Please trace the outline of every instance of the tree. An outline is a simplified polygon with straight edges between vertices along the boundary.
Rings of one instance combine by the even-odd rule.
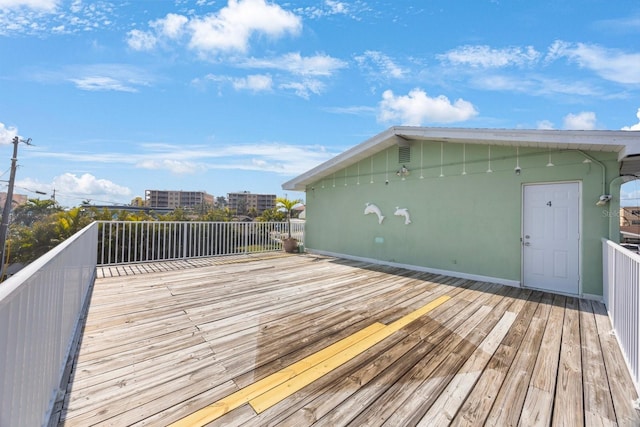
[[[131,206],[135,206],[140,207],[145,206],[145,202],[143,198],[138,196],[131,200]]]
[[[293,208],[297,206],[303,202],[299,199],[292,200],[285,197],[276,198],[276,206],[277,210],[285,213],[288,226],[288,239],[292,239],[291,232],[291,221],[290,223]]]
[[[277,207],[274,208],[268,209],[263,211],[260,216],[257,217],[256,220],[262,222],[281,222],[286,220],[286,213],[279,211]]]
[[[66,239],[70,237],[93,221],[92,215],[87,215],[87,210],[83,207],[77,207],[66,211],[61,210],[35,221],[30,226],[20,225],[13,227],[9,241],[8,248],[10,263],[17,262],[22,262],[27,263],[32,261],[43,255]]]
[[[27,203],[20,205],[13,209],[12,214],[12,222],[14,225],[30,227],[36,222],[41,220],[54,213],[62,211],[63,209],[55,200],[49,199],[39,200],[41,199],[28,199]]]
[[[187,213],[183,207],[177,207],[171,212],[163,215],[159,215],[159,219],[162,221],[188,221],[189,219],[187,215]]]
[[[216,201],[215,203],[216,207],[220,208],[221,209],[226,207],[227,205],[227,201],[225,197],[223,196],[218,196],[217,198],[216,196]]]

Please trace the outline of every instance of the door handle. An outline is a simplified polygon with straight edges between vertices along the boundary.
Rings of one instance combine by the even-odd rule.
[[[526,242],[522,244],[525,246],[530,246],[531,245],[530,242]]]

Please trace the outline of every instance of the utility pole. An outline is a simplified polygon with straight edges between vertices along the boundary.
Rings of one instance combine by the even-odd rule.
[[[10,177],[8,185],[7,194],[0,224],[0,250],[1,255],[0,260],[2,263],[0,271],[0,281],[4,280],[5,269],[9,259],[5,260],[6,252],[6,243],[8,232],[9,221],[13,200],[13,192],[15,180],[15,176],[17,167],[17,160],[18,144],[23,141],[25,144],[30,145],[31,139],[22,140],[17,136],[15,136],[12,142],[14,145],[13,152],[13,156],[11,160],[11,166]]]

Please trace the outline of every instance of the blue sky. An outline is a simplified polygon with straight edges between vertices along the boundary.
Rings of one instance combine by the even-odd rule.
[[[421,1],[387,0],[319,0],[315,1],[209,0],[0,0],[0,170],[8,180],[13,135],[32,139],[33,146],[20,145],[16,192],[36,197],[35,190],[53,194],[63,206],[75,206],[88,199],[95,203],[128,203],[147,189],[205,191],[216,196],[238,191],[284,195],[280,184],[391,126],[406,125],[466,127],[640,130],[640,3],[636,0],[443,0]],[[635,204],[640,193],[637,183],[626,187],[623,197]]]

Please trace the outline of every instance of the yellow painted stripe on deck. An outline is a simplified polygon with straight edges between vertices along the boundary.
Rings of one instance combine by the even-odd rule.
[[[172,424],[172,427],[202,426],[249,402],[256,412],[260,413],[350,360],[435,308],[451,298],[447,296],[442,296],[387,326],[377,322],[368,327],[325,348],[301,360],[206,407]]]
[[[172,424],[172,427],[202,426],[241,406],[257,396],[277,386],[349,347],[370,335],[386,327],[384,324],[377,322],[301,360],[234,393]]]
[[[435,308],[451,298],[447,296],[442,296],[419,309],[409,314],[378,331],[359,341],[350,347],[338,353],[319,364],[305,371],[291,379],[252,399],[249,403],[258,414],[281,401],[340,366],[367,350],[407,325]]]

